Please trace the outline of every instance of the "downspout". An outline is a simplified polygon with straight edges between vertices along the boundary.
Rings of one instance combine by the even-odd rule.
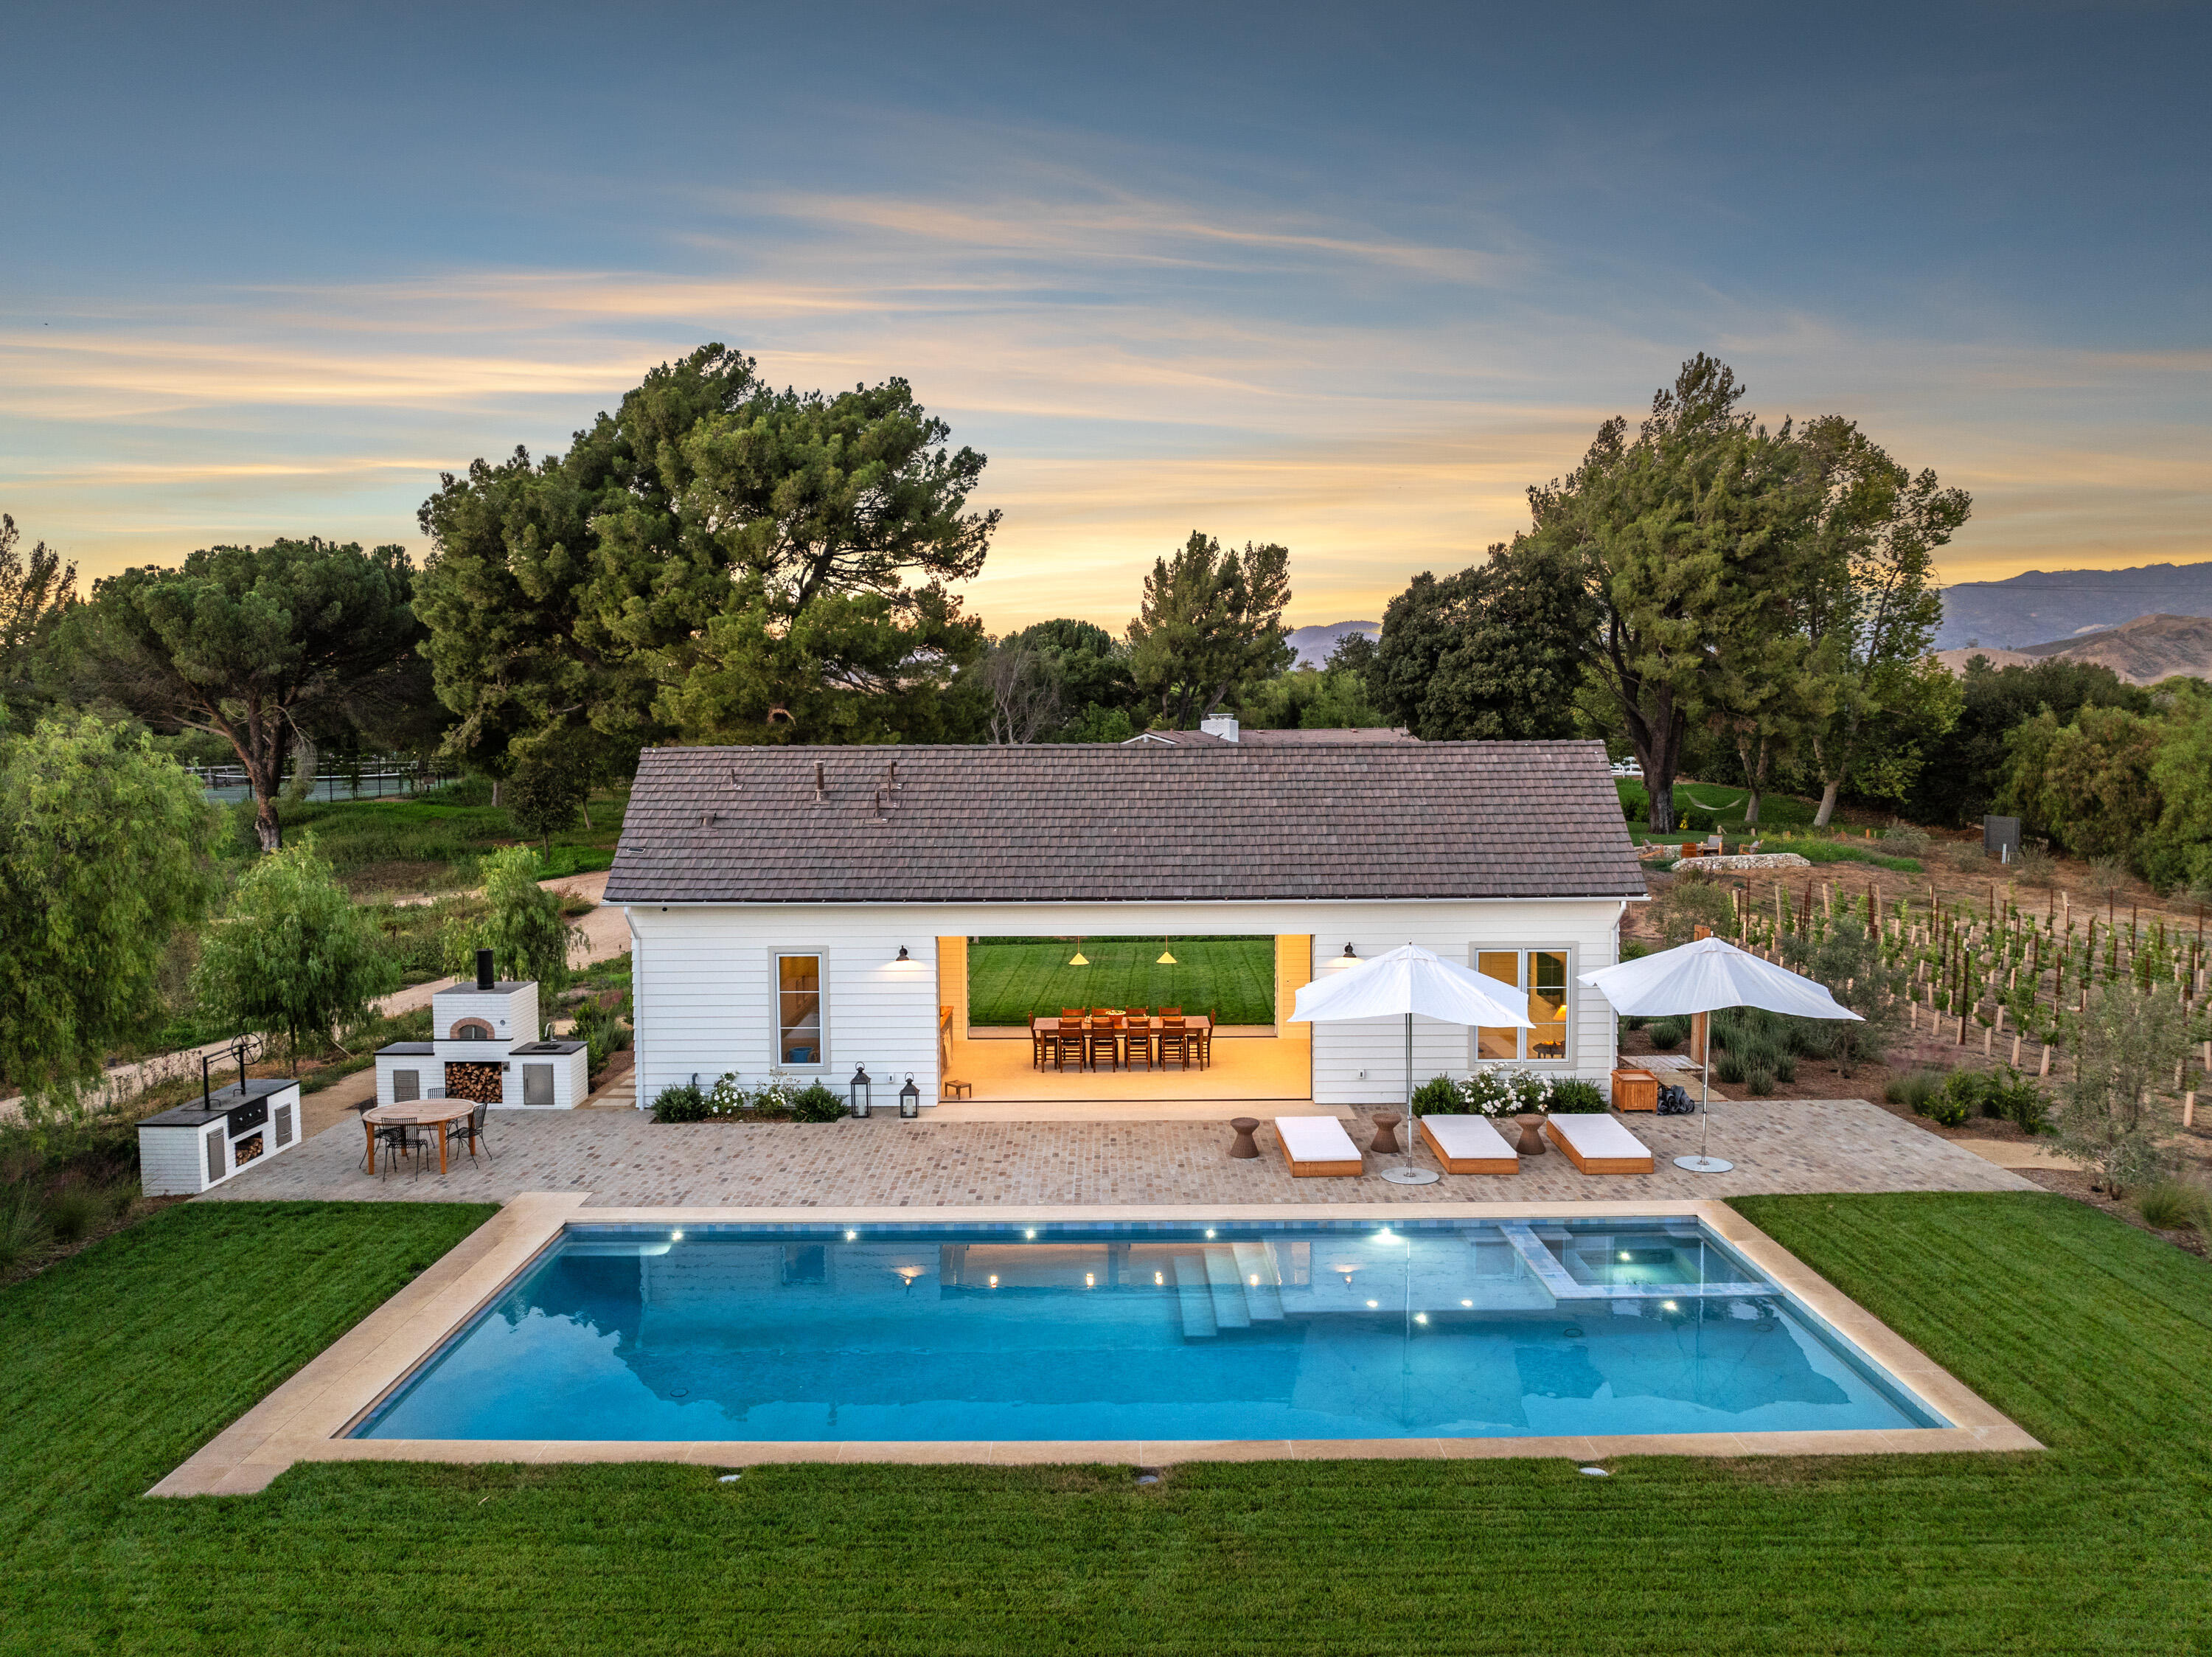
[[[641,1112],[649,1107],[646,1094],[646,1061],[644,1042],[645,1021],[642,1000],[637,993],[641,983],[641,941],[634,926],[632,907],[624,905],[624,918],[632,940],[633,1065],[636,1109]]]

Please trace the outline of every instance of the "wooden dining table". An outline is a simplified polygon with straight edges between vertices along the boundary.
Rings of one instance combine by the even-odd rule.
[[[1093,1019],[1086,1016],[1077,1026],[1086,1030],[1110,1025],[1124,1036],[1123,1048],[1125,1052],[1128,1020],[1125,1015],[1113,1019]],[[1211,1019],[1205,1015],[1186,1015],[1183,1020],[1184,1029],[1194,1038],[1209,1034],[1212,1026]],[[1058,1034],[1064,1021],[1057,1016],[1036,1018],[1033,1028],[1036,1034]],[[1164,1020],[1158,1016],[1152,1016],[1145,1021],[1152,1033],[1156,1033],[1163,1027]]]
[[[362,1112],[362,1119],[368,1138],[368,1173],[376,1172],[376,1129],[381,1125],[428,1125],[441,1127],[471,1115],[480,1101],[448,1098],[422,1100],[376,1106]],[[447,1172],[447,1135],[442,1131],[439,1134],[440,1168],[441,1176]]]

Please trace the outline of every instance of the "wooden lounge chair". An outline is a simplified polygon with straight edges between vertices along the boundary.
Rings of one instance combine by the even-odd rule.
[[[1358,1177],[1364,1172],[1359,1151],[1339,1119],[1332,1115],[1274,1118],[1273,1123],[1285,1158],[1293,1177]]]
[[[1420,1135],[1439,1165],[1452,1173],[1509,1175],[1519,1173],[1519,1156],[1487,1118],[1475,1115],[1452,1114],[1419,1117]]]
[[[1580,1172],[1587,1175],[1651,1173],[1655,1166],[1652,1151],[1610,1114],[1556,1114],[1547,1118],[1544,1132]]]

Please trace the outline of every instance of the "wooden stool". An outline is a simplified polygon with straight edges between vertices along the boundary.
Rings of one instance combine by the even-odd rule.
[[[1230,1124],[1235,1131],[1236,1136],[1228,1154],[1231,1158],[1248,1160],[1259,1158],[1261,1154],[1255,1138],[1255,1130],[1261,1124],[1258,1119],[1246,1117],[1231,1119]]]
[[[949,1099],[972,1099],[972,1084],[966,1081],[948,1079],[944,1083],[944,1096]]]
[[[1401,1148],[1395,1132],[1396,1126],[1403,1119],[1399,1113],[1385,1112],[1376,1115],[1372,1119],[1376,1131],[1370,1148],[1376,1154],[1397,1153]]]

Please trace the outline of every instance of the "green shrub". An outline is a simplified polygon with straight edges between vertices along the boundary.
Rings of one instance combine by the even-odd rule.
[[[1423,1115],[1468,1113],[1470,1108],[1459,1084],[1450,1077],[1438,1075],[1423,1083],[1413,1093],[1413,1106],[1416,1114]]]
[[[2212,1228],[2212,1217],[2208,1217],[2207,1195],[2202,1187],[2185,1180],[2170,1178],[2158,1179],[2144,1188],[2136,1200],[2137,1211],[2147,1224],[2159,1230],[2188,1229],[2202,1233]]]
[[[1917,858],[1926,856],[1932,844],[1930,838],[1923,829],[1916,825],[1905,824],[1893,826],[1884,831],[1881,844],[1893,855]]]
[[[1712,1063],[1715,1079],[1721,1082],[1734,1085],[1745,1081],[1746,1065],[1742,1051],[1738,1047],[1714,1048]]]
[[[106,1215],[108,1205],[100,1194],[82,1185],[70,1185],[50,1195],[45,1204],[46,1225],[56,1240],[67,1246],[82,1241]]]
[[[1932,1093],[1918,1108],[1919,1112],[1942,1126],[1954,1128],[1964,1124],[1970,1116],[1970,1107],[1954,1097],[1947,1089]]]
[[[708,1099],[698,1086],[695,1076],[691,1082],[672,1086],[663,1090],[654,1100],[654,1120],[658,1123],[689,1123],[707,1120],[712,1113]]]
[[[629,1046],[632,1033],[612,1008],[603,1008],[594,1000],[586,1000],[576,1010],[573,1035],[586,1042],[588,1052],[588,1069],[595,1075],[604,1068],[613,1053]]]
[[[791,1120],[806,1123],[825,1123],[837,1120],[848,1113],[848,1102],[820,1082],[816,1082],[799,1093],[791,1103]]]
[[[1642,1015],[1632,1015],[1622,1018],[1623,1027],[1632,1030],[1643,1030],[1650,1020]]]
[[[1776,1081],[1775,1069],[1763,1059],[1756,1063],[1746,1062],[1742,1080],[1748,1093],[1754,1097],[1770,1096],[1774,1091]]]
[[[1648,1027],[1647,1033],[1653,1050],[1660,1051],[1671,1051],[1686,1039],[1690,1033],[1690,1024],[1686,1019],[1670,1017],[1654,1021]]]
[[[1888,1102],[1906,1106],[1917,1113],[1925,1114],[1924,1106],[1943,1086],[1944,1075],[1940,1072],[1924,1068],[1890,1079],[1884,1092]]]
[[[7,1271],[39,1250],[46,1240],[46,1218],[27,1186],[17,1185],[0,1193],[0,1274]]]
[[[1549,1085],[1547,1100],[1550,1112],[1559,1114],[1586,1114],[1604,1112],[1607,1107],[1603,1094],[1596,1085],[1584,1079],[1563,1077],[1555,1079]]]

